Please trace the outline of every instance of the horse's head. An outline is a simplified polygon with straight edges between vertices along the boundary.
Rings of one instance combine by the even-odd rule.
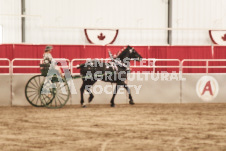
[[[129,53],[129,57],[128,55],[129,58],[137,61],[141,61],[142,60],[142,56],[132,47],[131,46],[127,46],[126,49]]]
[[[142,56],[132,47],[131,46],[127,46],[127,47],[123,49],[121,53],[115,58],[118,59],[124,62],[125,62],[125,59],[127,63],[127,61],[132,59],[133,60],[140,61],[142,60]]]

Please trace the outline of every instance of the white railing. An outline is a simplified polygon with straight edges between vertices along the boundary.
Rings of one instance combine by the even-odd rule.
[[[71,71],[71,74],[75,74],[73,71],[73,69],[78,67],[79,65],[80,64],[73,65],[75,61],[76,62],[84,61],[84,63],[90,60],[99,60],[103,62],[104,60],[106,62],[112,60],[109,58],[105,58],[107,59],[101,58],[97,58],[93,59],[89,58],[80,58],[82,59],[78,58],[76,59],[72,59],[71,61],[71,65],[70,63],[71,69],[70,67]]]
[[[0,61],[5,61],[3,62],[7,61],[8,63],[8,65],[0,65],[0,68],[6,68],[10,70],[8,72],[10,75],[11,71],[11,64],[10,66],[11,63],[9,59],[5,58],[0,58]]]
[[[226,69],[226,59],[185,59],[181,61],[181,66],[180,64],[181,69],[180,69],[183,74],[183,69],[205,69],[207,74],[208,72],[209,74],[209,69]],[[184,63],[188,63],[191,62],[189,63],[196,62],[203,62],[206,64],[203,66],[199,65],[195,66],[185,66]],[[208,64],[211,62],[225,62],[225,66],[213,66]]]
[[[181,61],[178,59],[162,59],[146,58],[139,62],[134,61],[134,65],[131,65],[131,68],[152,68],[155,73],[156,69],[163,68],[174,68],[183,73],[184,68],[185,69],[205,69],[205,73],[209,73],[209,69],[226,69],[226,63],[226,59],[185,59]],[[23,61],[37,61],[41,63],[43,59],[41,58],[16,58],[11,61],[9,59],[5,58],[0,58],[0,61],[6,61],[9,63],[6,65],[0,65],[0,68],[5,68],[9,69],[9,73],[15,74],[14,73],[14,69],[18,69],[18,68],[22,69],[35,68],[40,68],[39,64],[35,65],[15,65],[16,62]],[[63,68],[67,68],[71,70],[71,74],[75,74],[74,69],[77,68],[81,61],[85,63],[86,61],[95,59],[85,58],[80,59],[80,58],[71,60],[63,58],[57,58],[54,60],[58,61],[62,61],[63,60],[67,61],[67,66],[60,66]],[[193,62],[201,63],[202,62],[206,64],[204,65],[184,65],[187,63],[192,63]],[[225,62],[223,65],[213,65],[209,64],[212,62]],[[107,61],[105,62],[112,60],[109,58],[104,58],[106,59],[100,58],[95,58],[98,59],[102,62]],[[164,64],[175,62],[174,65],[161,65],[161,61],[165,63]],[[142,63],[146,61],[149,63]],[[160,65],[155,65],[159,63],[160,63]],[[75,65],[76,62],[80,62],[76,64]],[[28,73],[31,74],[33,73]]]
[[[40,61],[40,63],[41,63],[43,59],[39,58],[41,59],[29,58],[16,58],[12,60],[12,73],[14,73],[14,69],[17,68],[40,68],[40,66],[39,65],[33,66],[29,66],[25,65],[27,66],[24,65],[20,66],[22,65],[18,66],[20,65],[15,65],[14,62],[23,61]]]
[[[11,65],[12,63],[11,70],[13,75],[14,73],[14,69],[19,68],[19,69],[26,68],[24,69],[31,68],[31,69],[38,68],[36,69],[40,68],[40,65],[39,64],[41,64],[43,62],[43,58],[37,58],[39,59],[35,58],[15,58],[14,60],[13,58]],[[14,65],[16,64],[14,63],[20,61],[37,61],[41,62],[37,65],[34,66],[30,65],[31,66],[25,65]],[[61,66],[62,68],[66,68],[70,69],[70,61],[69,59],[61,58],[55,58],[53,59],[60,62],[61,61],[66,61],[68,62],[68,66]],[[31,73],[30,73],[28,74],[33,74]]]
[[[131,66],[131,68],[152,68],[154,73],[156,70],[156,68],[178,68],[176,69],[180,70],[180,60],[178,59],[163,59],[147,58],[147,59],[145,58],[143,59],[142,59],[141,63],[137,63],[140,64],[142,64],[137,66],[137,64],[135,61],[135,65]],[[171,62],[175,62],[178,64],[176,65],[172,65],[174,66],[170,65],[169,66],[167,65],[155,65],[160,62],[162,62],[166,63]],[[148,63],[148,65],[141,65],[143,64],[142,61],[147,61]],[[151,66],[150,60],[151,61],[153,62]]]
[[[136,61],[133,63],[135,64],[129,67],[134,68],[153,68],[153,72],[155,72],[156,68],[177,68],[179,72],[180,68],[180,60],[178,59],[160,59],[148,58],[144,58],[140,63],[136,63]],[[89,59],[91,58],[87,59],[73,59],[71,62],[71,74],[75,74],[73,70],[73,69],[78,67],[79,64],[73,65],[75,62],[79,62],[84,61],[84,63],[89,60],[95,60],[94,59]],[[170,66],[162,65],[164,66],[158,65],[155,64],[159,62],[175,62],[178,64],[176,65],[172,65],[174,66],[168,65]],[[101,61],[107,61],[111,60],[110,58],[102,59],[104,58],[99,59],[101,58],[95,58],[98,59]],[[145,61],[149,62],[147,64],[149,65],[143,65],[144,60]]]

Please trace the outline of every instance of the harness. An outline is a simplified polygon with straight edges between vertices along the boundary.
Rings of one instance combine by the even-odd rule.
[[[109,56],[111,60],[110,64],[113,70],[114,71],[118,72],[118,68],[117,65],[121,67],[127,68],[125,69],[128,71],[130,71],[129,67],[124,63],[120,60],[113,58],[113,56],[111,52],[109,50]]]
[[[109,62],[110,67],[114,70],[112,71],[114,71],[118,72],[118,68],[115,62]]]

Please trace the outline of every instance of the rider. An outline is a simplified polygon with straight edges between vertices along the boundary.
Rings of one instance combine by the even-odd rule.
[[[58,66],[56,62],[53,58],[51,54],[53,47],[49,45],[48,44],[45,48],[43,56],[44,64],[51,64],[52,63],[53,64],[55,69],[58,71],[61,76],[62,77],[63,77],[60,67]]]

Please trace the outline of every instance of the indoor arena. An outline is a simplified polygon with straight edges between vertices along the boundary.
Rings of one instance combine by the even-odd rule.
[[[69,0],[0,0],[0,141],[0,151],[37,151],[41,150],[56,151],[174,151],[226,151],[226,145],[226,27],[226,0]]]

